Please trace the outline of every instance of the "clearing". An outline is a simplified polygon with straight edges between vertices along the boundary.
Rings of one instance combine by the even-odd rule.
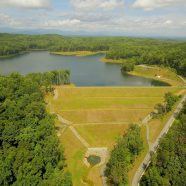
[[[124,134],[130,123],[134,123],[141,124],[142,120],[153,110],[155,104],[160,103],[164,100],[164,94],[167,92],[172,92],[178,94],[183,94],[184,92],[183,88],[179,87],[100,87],[85,87],[61,86],[56,88],[55,95],[47,95],[48,107],[51,113],[55,113],[63,117],[66,121],[70,121],[68,126],[66,124],[64,129],[59,127],[60,123],[57,121],[58,130],[58,135],[65,148],[65,153],[67,160],[68,168],[72,174],[73,182],[74,186],[85,185],[94,185],[98,186],[102,184],[100,173],[103,167],[99,166],[96,166],[92,168],[88,167],[84,164],[83,160],[87,151],[87,147],[81,143],[75,134],[76,133],[87,142],[90,148],[106,148],[110,151],[113,147],[118,137]],[[139,158],[135,161],[134,166],[129,173],[131,179],[144,156],[147,149],[146,138],[146,129],[144,125],[142,128],[142,133],[145,143],[145,147],[144,151]],[[159,133],[159,131],[162,126],[154,125],[150,124],[150,131],[154,132],[150,136],[153,140]],[[60,126],[64,126],[63,121]]]
[[[173,86],[182,86],[184,85],[184,81],[179,77],[173,69],[163,67],[142,65],[136,65],[134,71],[128,73],[132,75],[140,76],[153,79],[156,80],[162,81],[168,83]]]
[[[62,52],[50,52],[50,54],[57,55],[72,56],[89,56],[99,54],[104,54],[107,52],[105,51],[80,51],[68,52],[64,52],[60,51]]]

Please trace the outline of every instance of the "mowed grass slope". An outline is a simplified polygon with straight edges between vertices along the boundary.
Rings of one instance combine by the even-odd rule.
[[[92,147],[107,147],[110,149],[112,149],[114,144],[115,144],[117,137],[124,134],[127,128],[128,128],[128,124],[121,124],[115,125],[111,124],[107,123],[109,124],[88,125],[76,125],[75,128],[79,133],[82,137],[83,136]]]
[[[92,123],[107,123],[132,122],[138,122],[142,120],[147,114],[151,112],[156,104],[162,102],[164,98],[164,94],[169,91],[176,93],[181,89],[177,88],[168,87],[164,88],[94,88],[66,87],[57,87],[58,95],[58,99],[55,100],[51,98],[50,101],[51,105],[51,109],[55,112],[61,115],[66,119],[73,122],[73,124]]]
[[[154,66],[138,65],[137,67],[136,65],[134,71],[130,72],[129,73],[129,74],[139,76],[145,77],[147,78],[151,78],[157,80],[163,81],[168,83],[173,86],[183,86],[184,84],[183,80],[182,79],[178,77],[177,73],[172,69],[163,67]],[[159,76],[159,78],[156,77]]]
[[[60,140],[62,143],[65,149],[65,156],[67,165],[69,170],[72,174],[73,185],[76,186],[85,185],[82,180],[87,173],[88,171],[88,169],[83,162],[84,155],[86,151],[86,148],[81,144],[79,140],[78,141],[72,132],[69,128],[67,128],[64,133],[60,136]]]
[[[168,92],[179,94],[183,93],[183,89],[174,87],[150,87],[146,88],[124,87],[81,87],[64,86],[56,88],[58,96],[55,100],[53,95],[47,97],[47,101],[50,103],[48,109],[52,112],[59,114],[65,119],[74,122],[72,124],[77,131],[90,145],[90,147],[107,147],[111,150],[116,142],[117,138],[125,133],[130,123],[140,123],[154,108],[155,104],[163,102],[165,93]],[[84,180],[88,179],[94,182],[94,185],[101,185],[101,179],[99,175],[100,167],[94,168],[90,170],[84,165],[83,160],[86,150],[86,149],[74,135],[68,127],[61,135],[60,138],[63,144],[64,144],[68,167],[73,176],[73,183],[75,186],[84,185]],[[141,159],[145,155],[146,147],[144,151],[141,155],[139,160],[137,159],[133,169],[132,168],[129,174],[131,178],[134,174]],[[156,135],[159,131],[159,127],[155,126],[154,131]],[[144,139],[146,138],[145,130],[142,130]]]

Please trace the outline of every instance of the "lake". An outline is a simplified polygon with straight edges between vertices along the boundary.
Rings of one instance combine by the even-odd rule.
[[[33,52],[22,55],[16,57],[4,59],[0,59],[0,74],[8,74],[12,72],[18,72],[22,74],[25,74],[33,72],[42,72],[54,70],[66,69],[70,70],[71,74],[71,82],[78,86],[160,86],[166,85],[164,83],[140,77],[137,77],[125,74],[126,75],[122,74],[120,70],[121,66],[118,64],[113,64],[101,62],[100,59],[104,57],[104,55],[100,54],[92,56],[79,57],[73,56],[69,56],[51,55],[47,52],[40,51],[38,52]]]

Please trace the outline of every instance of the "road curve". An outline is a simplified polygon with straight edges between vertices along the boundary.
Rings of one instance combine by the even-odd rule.
[[[167,122],[165,126],[160,133],[156,140],[151,146],[149,149],[149,150],[144,159],[140,165],[133,178],[132,182],[132,186],[138,186],[141,178],[143,175],[146,169],[150,163],[151,159],[151,152],[156,152],[157,149],[161,138],[167,133],[174,122],[175,121],[175,117],[181,110],[183,106],[183,103],[186,99],[186,95],[184,95],[179,104],[172,115],[171,116]]]

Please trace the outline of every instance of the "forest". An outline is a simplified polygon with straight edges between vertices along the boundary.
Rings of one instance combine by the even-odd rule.
[[[142,38],[118,37],[71,37],[56,35],[32,35],[10,34],[6,34],[0,33],[0,57],[12,56],[33,50],[43,50],[60,52],[61,51],[107,51],[106,58],[110,59],[119,60],[123,59],[136,64],[140,64],[161,65],[175,69],[180,75],[186,76],[186,42],[173,40],[166,40]]]
[[[51,82],[55,85],[61,83],[61,84],[68,83],[69,72],[61,71],[55,71],[46,73],[32,74],[26,76],[22,76],[16,73],[6,76],[0,76],[0,168],[0,185],[12,185],[16,186],[29,185],[35,186],[36,185],[54,186],[61,185],[70,186],[72,185],[71,174],[67,171],[64,154],[64,150],[58,140],[54,126],[54,122],[55,116],[50,114],[46,110],[46,104],[44,98],[46,91],[53,91],[47,87],[50,86]]]
[[[186,184],[186,149],[186,103],[185,103],[181,113],[178,116],[176,121],[169,131],[167,135],[162,139],[161,138],[159,149],[158,149],[156,154],[153,155],[152,160],[152,161],[141,181],[141,186],[185,186]]]
[[[143,141],[140,134],[140,128],[138,125],[132,124],[127,131],[127,133],[122,136],[122,137],[118,139],[117,143],[114,147],[114,148],[111,152],[110,158],[106,166],[106,168],[105,173],[108,179],[108,184],[117,186],[122,185],[127,185],[128,183],[128,172],[131,165],[134,161],[137,156],[139,155],[143,148]]]

